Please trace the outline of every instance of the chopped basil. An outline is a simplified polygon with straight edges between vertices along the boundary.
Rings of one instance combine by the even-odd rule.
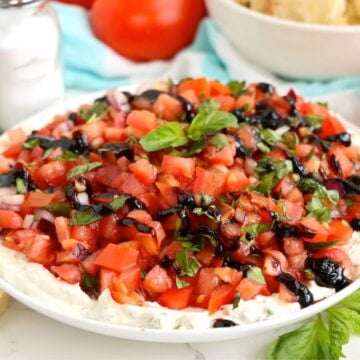
[[[23,148],[28,150],[32,150],[37,146],[39,145],[40,141],[38,138],[31,138],[33,139],[26,140],[23,144]]]
[[[141,138],[140,143],[145,150],[151,152],[171,147],[176,148],[174,147],[182,146],[188,143],[188,139],[185,134],[184,130],[180,124],[176,122],[169,122],[153,130]]]
[[[178,240],[180,241],[183,248],[188,251],[192,251],[196,252],[200,251],[203,247],[204,246],[204,242],[200,240],[200,241],[193,236],[191,235],[189,235],[184,237],[178,236],[177,239]]]
[[[108,110],[107,106],[101,101],[95,101],[92,106],[91,108],[85,109],[81,109],[80,112],[80,116],[85,122],[90,123],[101,119],[104,117]]]
[[[54,147],[50,147],[52,148],[48,148],[45,152],[42,159],[43,160],[47,159],[53,152],[55,149]]]
[[[265,154],[266,154],[270,153],[271,149],[265,144],[263,142],[259,142],[258,144],[257,142],[257,148],[262,152]]]
[[[201,265],[195,258],[191,257],[187,251],[183,250],[176,253],[176,261],[177,265],[181,268],[181,273],[182,275],[186,275],[192,277],[194,277],[197,273],[201,267]]]
[[[259,283],[264,285],[266,284],[261,268],[254,266],[253,266],[247,271],[246,276],[248,278],[254,280]]]
[[[261,138],[269,144],[273,146],[282,141],[282,137],[274,131],[268,128],[262,130],[260,134]]]
[[[216,111],[220,109],[220,103],[217,101],[213,99],[208,99],[198,106],[198,112],[203,112],[210,113],[214,111]]]
[[[232,306],[233,304],[233,309],[234,309],[238,308],[240,300],[241,300],[240,294],[237,290],[236,292],[233,300]]]
[[[246,82],[244,81],[230,81],[227,85],[227,87],[231,90],[232,94],[235,98],[242,94],[245,90],[246,86]]]
[[[282,161],[276,162],[274,163],[275,171],[276,176],[277,180],[280,180],[287,175],[293,172],[293,165],[291,161],[289,160],[284,160],[286,161]]]
[[[338,241],[330,241],[326,242],[319,242],[313,243],[309,242],[305,242],[305,246],[307,250],[312,251],[317,251],[333,247],[337,242]]]
[[[74,161],[78,160],[79,156],[73,152],[69,150],[64,150],[63,154],[56,157],[56,160],[63,161]]]
[[[177,276],[176,277],[176,287],[179,289],[185,288],[189,286],[190,284],[190,283],[186,281],[181,279]]]
[[[109,205],[113,210],[114,211],[116,211],[124,207],[124,206],[126,202],[130,197],[131,196],[124,194],[122,194],[120,195],[112,201]]]
[[[254,223],[243,227],[243,233],[245,234],[242,238],[241,240],[247,243],[246,234],[250,234],[251,238],[255,239],[256,238],[262,233],[271,229],[272,225],[273,224],[264,224],[258,223]]]
[[[237,127],[237,119],[233,114],[225,112],[219,111],[214,111],[210,112],[203,110],[198,112],[198,113],[193,120],[187,130],[187,136],[192,140],[197,141],[202,137],[210,133],[217,132],[225,128],[230,127]]]
[[[16,178],[16,185],[17,193],[21,194],[25,194],[27,191],[28,190],[27,187],[25,180],[21,178]]]
[[[45,206],[45,209],[57,215],[67,217],[70,215],[71,207],[69,204],[63,203],[56,203]]]
[[[173,155],[184,157],[193,157],[193,156],[198,154],[203,150],[206,145],[206,142],[204,138],[201,138],[201,139],[193,143],[189,149],[183,149],[180,151],[173,149],[170,154]]]
[[[85,275],[82,282],[84,287],[87,288],[93,288],[98,286],[99,284],[99,279],[88,274],[85,274]]]
[[[219,133],[212,138],[210,142],[211,145],[215,146],[217,151],[221,151],[225,146],[229,144],[229,141],[226,135]]]
[[[259,184],[251,185],[249,187],[250,190],[254,190],[265,195],[270,195],[272,188],[274,184],[275,177],[275,173],[273,172],[271,172],[262,177],[261,181]]]
[[[80,175],[93,170],[101,166],[103,164],[100,162],[91,162],[93,163],[89,163],[82,165],[77,166],[72,168],[68,173],[67,178],[68,180],[72,179],[72,178]]]
[[[79,211],[74,214],[71,220],[71,225],[86,225],[91,224],[102,219],[102,216],[93,212],[93,210],[88,210],[86,211]]]
[[[310,114],[303,117],[308,126],[312,126],[314,129],[319,130],[321,129],[324,121],[324,117],[318,115],[312,114]]]

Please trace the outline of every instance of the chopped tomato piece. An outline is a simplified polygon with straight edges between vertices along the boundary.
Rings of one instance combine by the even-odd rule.
[[[162,268],[158,265],[156,265],[147,273],[143,282],[143,285],[146,291],[151,295],[153,295],[163,293],[169,289],[170,289],[172,285],[172,281],[165,269]]]
[[[338,241],[345,242],[351,239],[353,234],[353,230],[349,224],[344,220],[333,220],[330,224],[329,234],[327,240],[328,241]]]
[[[39,192],[32,191],[27,194],[24,204],[24,207],[41,208],[48,206],[53,200],[55,196],[55,194],[54,193],[50,194]]]
[[[161,94],[157,99],[153,106],[153,110],[157,116],[163,119],[170,121],[177,121],[181,120],[181,116],[183,112],[183,106],[180,101],[173,97],[167,94]]]
[[[324,121],[320,135],[321,138],[324,139],[329,136],[338,134],[346,131],[346,129],[345,128],[337,118],[333,116],[327,116]]]
[[[226,174],[219,171],[213,170],[206,170],[200,167],[196,167],[196,175],[195,180],[193,184],[193,192],[199,194],[203,193],[215,198],[222,194],[226,180]]]
[[[70,284],[75,284],[80,282],[81,278],[81,276],[80,271],[76,265],[72,264],[64,264],[57,266],[53,266],[51,267],[51,271],[57,275],[63,280],[69,283]]]
[[[161,172],[172,175],[176,177],[179,176],[183,176],[191,178],[193,177],[195,170],[195,159],[191,158],[185,158],[176,156],[164,155],[161,165]]]
[[[235,293],[236,286],[232,285],[222,285],[214,290],[211,294],[210,296],[208,308],[210,316],[212,314],[221,308],[221,306],[231,303],[232,303]]]
[[[187,287],[182,289],[172,288],[170,289],[161,294],[159,298],[158,297],[158,302],[162,305],[175,310],[180,310],[185,308],[189,306],[190,301],[193,289],[192,287]]]
[[[130,163],[129,168],[133,173],[138,180],[139,180],[144,184],[148,186],[153,184],[156,180],[157,174],[157,168],[153,165],[150,164],[148,160],[144,159],[141,159],[131,164]]]
[[[13,211],[0,209],[0,229],[21,229],[23,224],[23,219],[20,215]]]
[[[310,217],[304,217],[300,222],[300,223],[305,231],[305,232],[309,234],[308,236],[304,237],[303,238],[304,241],[309,242],[322,242],[327,241],[328,235],[329,235],[329,231],[322,224],[322,223],[315,219]]]
[[[121,272],[121,271],[136,265],[136,263],[139,253],[138,249],[134,248],[132,244],[124,243],[120,244],[109,244],[105,247],[97,258],[94,264],[113,270]]]
[[[239,292],[241,299],[245,300],[250,300],[254,298],[254,297],[258,295],[268,296],[271,294],[270,293],[267,289],[266,285],[261,284],[254,280],[249,278],[243,278],[240,283],[236,289]]]

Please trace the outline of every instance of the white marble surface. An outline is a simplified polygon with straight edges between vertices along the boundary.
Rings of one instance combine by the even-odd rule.
[[[136,360],[148,359],[165,360],[257,360],[265,359],[266,350],[271,341],[279,335],[273,332],[250,338],[214,343],[198,344],[165,344],[128,341],[99,335],[74,328],[55,321],[37,313],[14,301],[0,319],[0,360],[103,360],[127,359]],[[360,337],[352,337],[349,345],[345,346],[345,354],[349,360],[360,359]]]

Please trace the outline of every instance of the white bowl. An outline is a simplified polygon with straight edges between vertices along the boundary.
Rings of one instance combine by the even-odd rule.
[[[258,335],[267,331],[279,329],[299,322],[315,315],[339,302],[360,288],[360,278],[356,279],[353,283],[335,294],[308,307],[292,313],[267,320],[228,328],[195,329],[187,330],[159,329],[137,328],[98,321],[68,313],[59,308],[56,303],[45,298],[41,301],[26,293],[6,281],[0,276],[0,287],[14,298],[38,312],[63,323],[89,331],[105,335],[127,339],[154,342],[182,343],[205,342],[210,342],[227,340]],[[101,96],[104,92],[93,93],[59,104],[29,118],[18,125],[27,133],[40,128],[46,124],[57,114],[62,114],[67,111],[77,109],[81,104],[88,103]],[[360,129],[348,122],[343,122],[350,131],[359,133]],[[8,136],[4,133],[0,138],[0,152],[4,147]],[[134,91],[134,88],[127,88],[126,90]]]
[[[344,76],[360,75],[360,25],[343,26],[313,25],[280,19],[256,12],[238,4],[233,0],[206,0],[210,16],[240,53],[257,64],[275,73],[286,77],[308,79],[326,79]]]

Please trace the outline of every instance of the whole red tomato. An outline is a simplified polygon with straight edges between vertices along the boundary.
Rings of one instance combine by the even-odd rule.
[[[94,1],[95,0],[57,0],[57,1],[70,4],[79,5],[84,7],[90,9]]]
[[[97,37],[120,54],[136,61],[143,61],[169,58],[192,41],[200,21],[206,13],[204,0],[96,0],[92,8],[91,20],[93,29]]]

